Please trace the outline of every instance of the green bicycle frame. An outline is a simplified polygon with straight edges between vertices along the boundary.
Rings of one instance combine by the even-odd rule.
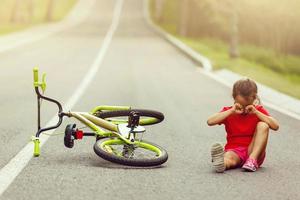
[[[36,134],[33,138],[34,146],[34,156],[36,157],[40,155],[40,144],[39,137],[41,133],[49,130],[58,128],[62,123],[64,117],[73,117],[81,122],[94,131],[93,136],[108,137],[117,137],[129,144],[132,144],[133,142],[123,136],[119,133],[117,124],[126,122],[126,120],[122,121],[123,120],[107,120],[96,117],[94,114],[99,111],[127,110],[132,108],[128,106],[98,106],[93,109],[90,113],[86,112],[63,112],[62,106],[58,101],[51,98],[47,97],[40,93],[39,88],[40,86],[44,94],[46,87],[45,78],[46,74],[43,74],[42,82],[39,82],[38,73],[38,68],[33,68],[34,78],[34,87],[37,95],[38,107],[38,130]],[[53,126],[41,128],[41,111],[40,113],[41,101],[42,99],[54,103],[58,106],[58,114],[59,120],[57,124]],[[150,118],[143,122],[148,122],[155,119]],[[86,135],[91,136],[91,133]]]

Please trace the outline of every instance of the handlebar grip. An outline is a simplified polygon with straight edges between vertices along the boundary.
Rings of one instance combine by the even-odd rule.
[[[38,157],[40,154],[40,145],[39,147],[40,142],[39,139],[36,139],[32,142],[34,142],[34,154],[33,152],[34,157]]]
[[[38,83],[38,69],[36,66],[33,70],[34,78],[34,83]]]

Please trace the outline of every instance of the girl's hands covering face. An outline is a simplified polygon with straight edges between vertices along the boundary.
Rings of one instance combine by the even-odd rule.
[[[240,104],[239,103],[235,103],[232,108],[233,112],[237,114],[255,114],[257,110],[256,110],[255,106],[251,104],[246,106],[245,108]]]
[[[256,109],[254,105],[250,105],[246,106],[245,110],[245,114],[255,114],[257,110]]]
[[[232,108],[234,112],[234,113],[239,114],[240,114],[244,113],[244,109],[242,105],[238,103],[235,103]]]

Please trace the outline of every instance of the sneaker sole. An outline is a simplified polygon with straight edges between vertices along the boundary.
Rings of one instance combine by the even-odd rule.
[[[219,143],[215,143],[217,144],[212,145],[211,150],[211,155],[213,162],[213,167],[216,172],[221,173],[225,171],[224,158],[224,153],[223,146]]]
[[[253,170],[252,168],[249,168],[245,166],[243,166],[242,169],[243,169],[247,172],[255,172],[257,170]]]

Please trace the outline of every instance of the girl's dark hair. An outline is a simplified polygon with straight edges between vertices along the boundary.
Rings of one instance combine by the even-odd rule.
[[[235,82],[233,86],[232,95],[233,99],[234,98],[239,95],[247,99],[248,100],[253,99],[253,101],[258,100],[258,101],[260,105],[260,100],[257,94],[258,91],[256,83],[252,80],[248,78],[244,79],[242,79]]]

